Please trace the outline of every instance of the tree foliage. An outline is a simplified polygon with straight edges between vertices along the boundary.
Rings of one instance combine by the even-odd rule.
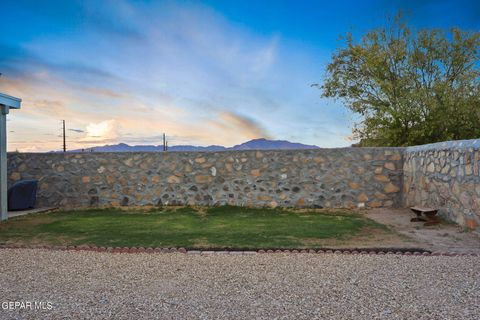
[[[353,112],[361,115],[361,122],[354,126],[354,136],[359,139],[361,146],[407,146],[449,140],[480,138],[480,65],[479,60],[480,32],[467,32],[454,28],[447,32],[434,29],[414,31],[405,24],[399,15],[389,27],[373,30],[356,42],[350,33],[345,38],[346,46],[336,52],[327,68],[327,75],[324,84],[320,86],[323,96],[340,99]]]

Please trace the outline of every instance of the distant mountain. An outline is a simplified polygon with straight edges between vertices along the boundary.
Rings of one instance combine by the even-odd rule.
[[[120,143],[120,144],[100,146],[82,149],[71,150],[68,152],[163,152],[163,145],[154,146],[156,145],[137,145],[131,146],[124,143]],[[176,146],[169,146],[167,151],[223,151],[228,149],[224,147],[212,145],[207,147],[186,145],[178,145]]]
[[[255,150],[288,149],[314,149],[320,147],[313,145],[307,145],[299,143],[294,143],[284,140],[268,140],[263,138],[261,139],[254,139],[238,145],[236,145],[227,149],[236,150]]]
[[[204,147],[200,146],[184,145],[169,146],[167,151],[215,151],[238,150],[264,150],[287,149],[315,149],[319,146],[300,144],[302,143],[294,143],[283,140],[269,140],[261,138],[263,139],[255,139],[232,147],[228,147],[213,145]],[[163,152],[163,146],[161,145],[156,146],[152,145],[135,145],[133,146],[123,143],[112,145],[108,145],[82,149],[71,150],[68,152],[146,152]]]
[[[228,148],[221,146],[213,145],[204,147],[200,146],[184,145],[179,145],[175,146],[168,147],[168,151],[223,151],[228,149]]]

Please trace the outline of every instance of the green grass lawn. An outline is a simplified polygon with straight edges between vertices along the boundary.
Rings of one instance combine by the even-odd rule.
[[[199,208],[183,207],[146,210],[94,209],[96,210],[63,211],[25,216],[14,218],[0,224],[0,244],[93,245],[111,247],[133,246],[138,247],[164,247],[253,249],[258,248],[312,248],[335,244],[340,244],[357,239],[367,239],[373,234],[389,233],[387,228],[354,212],[344,211],[298,211],[279,209],[256,209],[240,207],[225,207]]]

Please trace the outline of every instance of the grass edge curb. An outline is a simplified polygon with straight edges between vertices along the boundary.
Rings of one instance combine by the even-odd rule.
[[[376,248],[372,249],[365,248],[361,249],[273,249],[261,249],[248,251],[232,250],[200,250],[181,248],[154,248],[132,247],[102,247],[82,245],[78,246],[24,245],[0,245],[0,249],[31,249],[57,251],[85,251],[94,252],[117,253],[127,253],[131,254],[138,253],[178,253],[192,255],[244,255],[267,254],[319,254],[352,255],[393,255],[416,256],[445,256],[454,257],[463,256],[480,257],[480,254],[476,253],[442,252],[440,251],[416,250],[402,249],[390,250],[389,248],[381,249]]]

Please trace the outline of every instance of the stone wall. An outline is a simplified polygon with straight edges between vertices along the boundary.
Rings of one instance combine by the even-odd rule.
[[[404,152],[404,184],[403,193],[405,206],[421,205],[431,207],[440,208],[440,214],[449,219],[469,228],[474,229],[478,227],[480,222],[480,140],[467,140],[446,142],[406,148]]]
[[[12,153],[8,155],[9,184],[21,179],[39,179],[38,205],[43,206],[78,207],[95,206],[153,205],[189,204],[194,205],[221,205],[225,204],[253,206],[320,207],[350,208],[355,207],[395,207],[401,205],[402,171],[402,148],[345,148],[339,149],[260,151],[138,153],[66,153],[30,154]]]

